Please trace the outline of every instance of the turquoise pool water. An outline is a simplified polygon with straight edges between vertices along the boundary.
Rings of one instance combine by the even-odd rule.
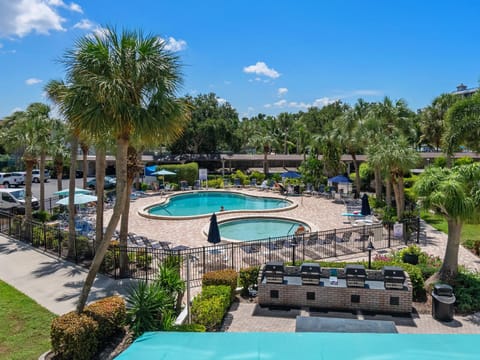
[[[283,199],[264,197],[259,197],[236,193],[229,192],[209,191],[172,195],[167,203],[151,207],[147,210],[150,215],[179,217],[186,216],[196,216],[210,214],[214,212],[219,212],[223,205],[224,211],[256,211],[269,210],[283,208],[290,206],[291,202]]]
[[[301,223],[305,229],[309,228],[307,224],[298,221],[271,217],[257,217],[255,218],[245,218],[223,221],[219,223],[219,229],[222,238],[226,238],[231,240],[248,241],[264,239],[271,237],[280,237],[294,234]]]
[[[139,338],[127,349],[115,359],[122,360],[138,359],[147,360],[154,359],[173,360],[184,359],[205,360],[268,359],[283,360],[306,359],[339,360],[471,360],[479,359],[478,346],[480,335],[401,334],[383,334],[367,333],[361,334],[343,333],[192,333],[154,332],[145,334]]]

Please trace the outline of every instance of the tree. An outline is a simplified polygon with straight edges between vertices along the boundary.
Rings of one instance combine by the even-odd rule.
[[[448,236],[447,245],[443,262],[438,274],[441,281],[443,281],[451,283],[458,271],[458,255],[461,237],[461,232],[463,224],[469,220],[478,219],[480,207],[480,167],[478,163],[451,168],[427,167],[425,171],[419,178],[414,186],[414,190],[421,200],[422,206],[441,215],[446,219],[448,226]]]
[[[116,160],[116,200],[110,221],[106,229],[103,241],[98,246],[83,287],[77,307],[77,312],[82,312],[92,285],[107,250],[114,231],[124,211],[127,198],[127,159],[130,140],[133,135],[155,136],[162,132],[165,127],[165,122],[171,122],[174,117],[178,124],[184,125],[187,118],[185,105],[174,97],[181,82],[178,57],[165,50],[165,43],[154,36],[145,36],[140,32],[124,31],[120,34],[108,27],[103,34],[89,35],[77,41],[74,48],[66,52],[62,60],[67,70],[67,81],[74,90],[70,92],[74,98],[72,102],[67,102],[65,106],[70,107],[70,120],[74,128],[79,128],[95,137],[105,135],[106,129],[110,130],[117,143]],[[167,134],[163,137],[172,138],[180,134],[182,126],[177,126],[174,133]],[[76,103],[83,106],[70,106]]]
[[[255,131],[253,133],[247,144],[254,147],[262,152],[264,156],[263,170],[266,177],[269,173],[268,154],[271,153],[273,147],[278,146],[279,142],[279,137],[275,133],[275,119],[270,116],[265,118],[259,117],[253,122]]]
[[[400,219],[402,218],[405,206],[404,181],[403,181],[405,172],[406,173],[418,164],[421,159],[415,149],[410,146],[404,138],[389,138],[377,147],[374,152],[369,152],[369,161],[376,165],[381,164],[388,176],[389,181],[393,187],[396,204],[397,218]]]
[[[57,119],[54,119],[52,125],[51,141],[49,151],[52,156],[57,179],[57,190],[60,191],[62,190],[62,183],[63,169],[65,160],[69,157],[68,147],[66,145],[68,137],[68,129],[65,123]]]

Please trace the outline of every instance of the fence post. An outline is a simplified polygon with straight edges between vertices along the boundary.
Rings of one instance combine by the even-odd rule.
[[[43,223],[43,229],[44,245],[45,251],[47,251],[47,236],[46,225],[47,224]]]
[[[336,234],[337,232],[335,228],[334,230],[333,242],[334,246],[333,244],[334,250],[334,257],[338,256],[337,255],[336,248],[336,242],[337,244],[336,238],[337,240]]]
[[[145,281],[148,285],[148,266],[149,268],[148,259],[148,249],[146,245],[145,246],[145,259],[144,257],[145,265]],[[152,258],[153,260],[153,255]]]

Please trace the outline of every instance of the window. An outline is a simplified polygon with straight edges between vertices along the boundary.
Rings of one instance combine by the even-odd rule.
[[[6,202],[15,203],[15,201],[10,194],[6,193],[2,193],[2,200]]]

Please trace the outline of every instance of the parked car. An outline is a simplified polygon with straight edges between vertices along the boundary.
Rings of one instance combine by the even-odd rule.
[[[25,189],[6,189],[2,188],[0,191],[0,209],[5,210],[10,210],[14,211],[18,213],[24,213],[25,209]],[[32,196],[32,206],[33,210],[39,210],[39,200]]]
[[[14,172],[13,171],[12,176],[18,179],[19,180],[19,184],[23,186],[25,185],[25,181],[26,173],[23,171],[17,171],[19,172]]]
[[[38,169],[34,169],[32,172],[32,182],[36,183],[40,183],[40,170]],[[44,175],[44,181],[47,182],[50,177],[50,174],[48,170],[45,170]]]
[[[17,172],[13,173],[0,173],[0,185],[3,185],[3,187],[8,188],[12,186],[18,187],[23,185],[25,181],[24,178],[21,173]]]
[[[105,176],[104,190],[105,189],[111,189],[115,188],[116,184],[116,178],[109,176]],[[96,180],[95,178],[90,180],[87,183],[87,188],[91,189],[95,189],[96,187]]]

